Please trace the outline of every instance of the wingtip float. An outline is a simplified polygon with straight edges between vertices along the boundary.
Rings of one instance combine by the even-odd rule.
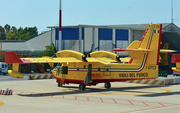
[[[20,79],[18,78],[24,78],[24,75],[21,73],[16,71],[10,70],[8,70],[8,74],[13,77],[16,78]]]

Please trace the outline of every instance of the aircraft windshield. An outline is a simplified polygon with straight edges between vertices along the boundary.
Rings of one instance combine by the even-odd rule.
[[[63,72],[60,70],[62,70],[60,66],[57,66],[57,73],[60,74]]]

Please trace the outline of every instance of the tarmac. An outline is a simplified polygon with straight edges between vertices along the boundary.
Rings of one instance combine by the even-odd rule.
[[[73,84],[65,85],[62,87],[57,87],[56,79],[42,79],[40,80],[28,80],[14,81],[16,80],[8,81],[0,81],[0,89],[4,89],[8,88],[13,90],[13,95],[0,95],[0,113],[85,113],[83,112],[90,113],[153,113],[178,113],[180,110],[180,85],[156,86],[149,85],[145,84],[125,83],[119,82],[115,82],[111,83],[111,89],[105,89],[103,82],[95,86],[87,86],[86,91],[82,91],[78,90],[78,84]]]

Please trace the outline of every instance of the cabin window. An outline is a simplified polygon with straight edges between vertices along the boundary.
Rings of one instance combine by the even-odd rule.
[[[77,71],[79,71],[79,68],[77,68]]]
[[[111,76],[111,67],[109,66],[104,66],[104,70],[103,68],[104,71],[103,72],[104,76]]]
[[[2,66],[3,69],[5,67],[3,63]]]
[[[9,65],[5,64],[5,68],[9,67],[7,66]]]
[[[98,71],[100,71],[100,68],[98,68]]]
[[[62,74],[68,74],[68,66],[63,66],[62,69]]]
[[[86,66],[84,64],[84,69],[86,69]]]

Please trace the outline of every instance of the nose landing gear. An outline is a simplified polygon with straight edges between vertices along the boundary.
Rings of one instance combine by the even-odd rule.
[[[104,85],[105,88],[110,89],[111,87],[111,86],[110,82],[106,82]]]

